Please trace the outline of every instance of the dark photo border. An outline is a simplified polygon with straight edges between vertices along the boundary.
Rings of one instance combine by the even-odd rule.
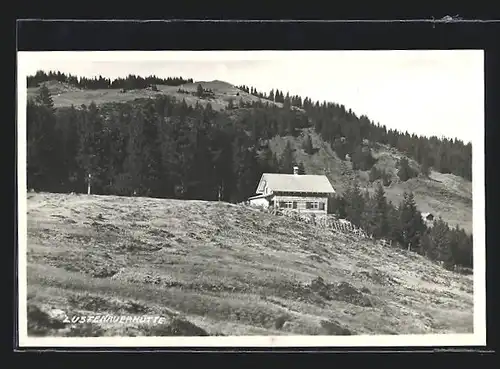
[[[13,292],[13,346],[15,351],[90,352],[112,351],[108,354],[158,351],[191,352],[306,352],[329,353],[363,352],[376,355],[392,352],[423,352],[449,355],[454,352],[487,354],[496,348],[495,337],[493,284],[497,279],[493,264],[498,258],[497,247],[491,231],[496,222],[493,204],[499,203],[495,189],[496,160],[491,155],[491,147],[497,143],[495,132],[500,120],[498,109],[498,87],[500,79],[498,37],[500,33],[500,22],[474,21],[446,19],[434,20],[430,18],[417,21],[313,21],[202,21],[133,21],[18,20],[16,26],[16,51],[92,51],[131,50],[142,51],[165,50],[375,50],[472,49],[485,49],[485,162],[486,214],[490,213],[490,221],[486,216],[487,347],[395,347],[306,348],[199,348],[174,347],[162,348],[87,348],[22,348],[18,347],[17,334],[17,205],[16,162],[14,166],[14,246],[13,250],[14,270],[7,278],[9,282],[13,279],[15,286]],[[14,162],[16,159],[16,144],[14,144]],[[14,92],[16,86],[14,73]]]

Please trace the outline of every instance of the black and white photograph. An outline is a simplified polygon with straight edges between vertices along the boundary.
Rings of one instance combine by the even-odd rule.
[[[363,346],[476,345],[485,344],[484,56],[481,50],[348,50],[344,51],[164,51],[18,52],[18,120],[19,344],[29,346]]]

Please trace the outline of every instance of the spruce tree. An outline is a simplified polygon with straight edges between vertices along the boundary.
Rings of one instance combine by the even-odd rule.
[[[44,106],[50,110],[53,114],[55,111],[53,99],[49,90],[47,86],[46,85],[42,85],[39,90],[37,95],[36,100],[39,104]]]
[[[408,159],[406,157],[402,157],[400,160],[399,165],[398,173],[397,173],[400,180],[404,182],[411,178],[415,177],[416,174],[412,168],[410,167]]]
[[[294,159],[294,155],[292,147],[290,141],[287,141],[285,148],[281,156],[280,165],[281,173],[287,173],[289,174],[293,173]]]
[[[197,97],[202,98],[204,94],[204,90],[201,84],[198,84],[196,93]]]
[[[270,92],[269,91],[269,95],[268,99],[272,101],[275,101],[275,96],[274,91],[272,88]]]
[[[344,197],[346,205],[346,219],[348,220],[356,226],[361,228],[363,218],[364,208],[364,198],[360,188],[359,183],[355,180],[345,194]]]
[[[29,188],[45,191],[55,190],[56,171],[60,163],[59,161],[64,158],[58,155],[58,150],[60,146],[58,142],[56,130],[56,118],[50,106],[46,106],[40,99],[37,104],[32,100],[28,100],[27,110],[27,184]]]
[[[260,158],[260,168],[261,166],[263,172],[272,173],[276,173],[274,172],[278,171],[277,163],[274,162],[275,157],[273,153],[269,147],[265,147],[262,151]]]
[[[143,180],[144,167],[143,169],[144,162],[142,157],[144,121],[144,116],[141,110],[134,111],[133,122],[129,127],[128,134],[128,140],[126,150],[125,170],[126,176],[126,187],[129,195],[144,195]]]
[[[405,193],[403,195],[403,201],[401,207],[401,212],[400,216],[403,246],[409,249],[416,249],[419,244],[419,238],[424,230],[424,224],[420,213],[417,209],[413,193]]]
[[[434,253],[434,248],[433,241],[432,239],[430,230],[426,230],[421,236],[419,239],[419,242],[417,252],[420,254],[429,258],[435,258]]]
[[[388,215],[388,228],[389,226],[388,238],[394,242],[399,244],[403,243],[402,235],[401,216],[401,203],[399,206],[395,206],[391,203],[389,203],[388,208],[389,208]]]
[[[433,250],[431,250],[431,258],[443,261],[446,267],[453,263],[453,258],[452,251],[450,246],[449,233],[449,229],[448,225],[444,222],[442,218],[435,221],[433,226],[431,229],[430,234],[432,241],[433,246]]]
[[[144,108],[143,146],[142,151],[143,169],[143,173],[142,175],[146,192],[150,196],[159,196],[161,189],[161,184],[160,180],[161,176],[161,156],[160,143],[158,142],[159,132],[159,117],[152,103],[149,102]]]
[[[255,149],[244,146],[237,145],[233,146],[234,154],[235,152],[233,165],[234,169],[234,175],[236,179],[236,183],[235,190],[232,196],[232,201],[237,202],[245,200],[254,193],[256,184],[258,180],[257,176],[258,174],[257,155]]]
[[[339,218],[344,219],[348,218],[347,217],[347,205],[346,198],[343,196],[334,195],[333,197],[332,206],[333,213],[337,214]]]
[[[377,238],[382,238],[388,236],[389,232],[388,214],[389,210],[385,194],[385,190],[380,182],[377,187],[376,191],[374,195],[374,204],[375,212],[374,210],[375,224],[373,235]]]
[[[80,172],[83,177],[83,180],[86,184],[90,174],[92,193],[99,194],[105,181],[101,178],[105,175],[104,164],[104,160],[103,123],[100,111],[93,101],[88,108],[84,106],[79,114],[78,125],[79,146],[77,159],[80,167]]]
[[[429,160],[426,154],[424,155],[423,153],[422,165],[421,163],[420,170],[421,172],[424,177],[429,177],[430,173],[430,169]]]
[[[364,210],[362,218],[361,228],[362,228],[367,232],[372,235],[374,235],[377,224],[375,201],[374,197],[371,197],[367,189],[363,193]]]

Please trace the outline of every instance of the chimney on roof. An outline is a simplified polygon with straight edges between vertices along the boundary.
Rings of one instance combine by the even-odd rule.
[[[299,168],[298,166],[294,166],[293,169],[293,173],[294,175],[298,175],[299,173]]]

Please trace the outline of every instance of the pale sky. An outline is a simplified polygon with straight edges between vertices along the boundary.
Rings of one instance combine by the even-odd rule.
[[[123,77],[129,74],[192,78],[196,81],[222,80],[236,85],[245,84],[265,93],[274,88],[314,100],[336,102],[350,108],[359,116],[365,114],[372,120],[388,127],[419,134],[455,137],[470,142],[476,129],[484,124],[484,77],[483,52],[474,50],[448,51],[317,51],[177,52],[22,52],[18,60],[20,73],[32,74],[39,70],[50,70],[90,77],[100,75],[111,78]]]

